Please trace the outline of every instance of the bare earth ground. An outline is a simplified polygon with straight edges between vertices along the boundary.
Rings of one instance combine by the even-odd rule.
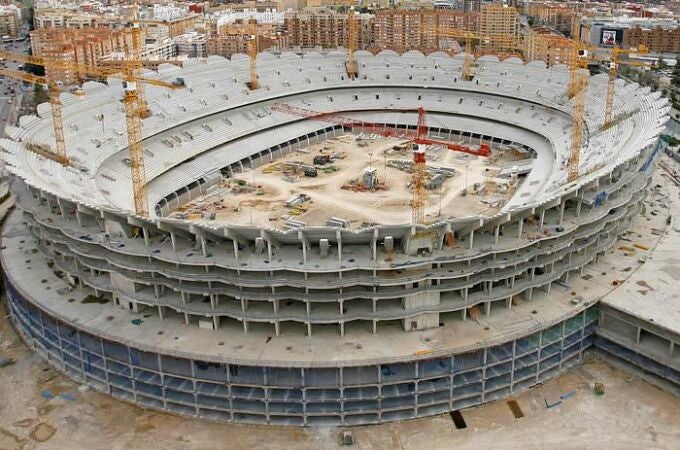
[[[516,397],[525,418],[515,419],[505,400],[461,412],[467,424],[467,429],[457,430],[449,415],[391,424],[351,428],[357,443],[349,448],[364,449],[615,449],[677,449],[680,444],[680,399],[638,378],[595,357],[590,357],[584,364],[571,369],[558,378]],[[0,308],[0,354],[16,358],[16,364],[0,369],[0,449],[184,449],[338,449],[338,428],[307,429],[209,423],[146,410],[89,390],[80,390],[78,384],[70,381],[52,369],[36,354],[28,350],[9,324],[5,309]],[[605,382],[606,395],[602,398],[594,395],[592,385],[595,381]],[[570,391],[576,392],[557,406],[546,409],[546,401],[551,404]],[[54,397],[45,399],[46,390]]]
[[[234,179],[244,182],[255,188],[255,192],[232,194],[227,187],[199,197],[177,210],[188,214],[190,220],[204,220],[213,212],[217,222],[281,227],[287,218],[292,217],[312,225],[324,225],[328,219],[335,216],[348,220],[352,227],[359,227],[363,223],[370,223],[379,218],[380,223],[393,224],[409,223],[411,216],[410,202],[413,195],[407,185],[412,181],[412,174],[387,165],[388,161],[400,160],[411,161],[413,157],[411,150],[394,151],[392,147],[407,141],[394,138],[379,138],[375,140],[364,140],[365,147],[359,147],[354,135],[345,135],[307,146],[303,152],[294,152],[255,169],[235,174]],[[455,175],[445,181],[442,188],[427,191],[425,214],[430,221],[442,216],[448,217],[497,212],[496,202],[510,198],[509,192],[501,193],[489,187],[483,195],[468,195],[461,198],[461,191],[476,184],[491,181],[506,181],[491,177],[499,172],[497,167],[510,163],[515,155],[511,152],[496,150],[494,158],[475,157],[441,148],[428,148],[428,165],[455,170]],[[376,168],[378,181],[387,188],[373,192],[342,189],[353,180],[361,180],[363,171],[368,166]],[[289,163],[300,163],[312,168],[314,156],[337,154],[341,157],[326,165],[317,167],[318,177],[305,177],[300,169],[295,175],[283,168]],[[307,195],[312,199],[303,205],[306,212],[294,215],[284,202],[300,192]],[[205,213],[200,219],[193,215]]]

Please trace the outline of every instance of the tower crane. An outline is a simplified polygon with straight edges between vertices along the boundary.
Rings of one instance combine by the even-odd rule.
[[[172,82],[142,77],[135,75],[137,64],[141,65],[141,60],[133,60],[127,61],[122,75],[118,70],[110,68],[103,68],[57,60],[11,53],[3,51],[0,56],[12,60],[44,66],[48,68],[60,68],[77,71],[87,76],[100,78],[111,77],[122,78],[124,82],[125,95],[124,100],[131,165],[135,210],[138,215],[148,217],[148,206],[146,195],[143,155],[141,140],[141,122],[143,118],[148,117],[148,109],[145,100],[140,102],[140,86],[147,84],[170,89],[177,89],[184,86],[182,82]],[[69,161],[65,145],[60,97],[61,89],[56,83],[48,77],[42,77],[18,71],[7,69],[1,69],[0,74],[31,83],[47,86],[52,111],[56,148],[54,153],[36,147],[31,149],[44,156],[67,166]],[[142,108],[146,108],[147,114],[143,112]]]
[[[615,91],[615,83],[618,76],[618,69],[621,64],[620,55],[625,54],[636,53],[643,54],[647,53],[647,49],[644,45],[634,49],[622,49],[618,47],[611,48],[609,62],[608,79],[606,99],[604,121],[601,129],[606,130],[615,124],[615,119],[613,116],[613,111]],[[639,66],[645,66],[645,64],[632,61],[628,61],[624,64]]]
[[[135,76],[140,75],[143,71],[142,51],[143,41],[141,26],[139,19],[139,6],[137,0],[133,0],[132,5],[132,20],[128,27],[130,34],[130,38],[131,42],[127,49],[125,61],[123,66],[125,72]],[[144,84],[140,84],[136,87],[138,104],[137,112],[143,120],[147,118],[151,115],[146,99]]]
[[[355,53],[357,40],[356,17],[352,6],[348,14],[348,43],[347,47],[348,49],[347,72],[348,77],[352,80],[356,78],[357,74],[357,69]]]
[[[45,150],[35,146],[32,149],[48,159],[51,159],[63,165],[69,165],[69,159],[65,147],[65,143],[63,127],[63,119],[61,109],[60,95],[61,91],[55,82],[45,77],[37,76],[26,72],[2,68],[0,71],[0,75],[36,85],[47,86],[48,90],[49,102],[52,108],[53,122],[53,128],[55,139],[56,148],[54,153]]]
[[[251,18],[248,23],[249,27],[248,54],[250,58],[250,63],[249,67],[250,71],[250,80],[248,84],[249,89],[254,90],[258,89],[259,85],[257,73],[257,69],[258,39],[256,26],[257,22],[254,18]]]
[[[471,81],[474,77],[474,66],[473,55],[475,54],[473,47],[475,41],[486,44],[499,49],[505,49],[501,53],[508,51],[523,53],[525,49],[521,46],[519,42],[514,36],[496,35],[484,35],[471,31],[466,30],[449,28],[441,26],[423,26],[425,30],[434,34],[438,43],[441,38],[447,38],[465,41],[465,58],[462,69],[462,78],[467,81]],[[486,53],[496,53],[498,52],[492,51]]]
[[[573,41],[572,46],[571,57],[569,63],[569,75],[568,96],[573,100],[574,104],[572,114],[572,125],[570,139],[570,153],[568,161],[568,182],[572,182],[578,178],[579,174],[579,170],[580,154],[583,143],[583,134],[585,107],[585,98],[588,84],[589,74],[587,67],[588,61],[588,50],[583,47],[578,41]]]
[[[280,103],[274,103],[270,108],[271,110],[285,113],[295,116],[339,125],[359,131],[390,137],[398,137],[406,139],[417,145],[413,155],[412,192],[413,196],[411,204],[412,212],[412,223],[417,224],[423,224],[425,217],[424,211],[426,202],[425,180],[426,174],[426,164],[425,145],[436,145],[445,147],[451,150],[484,157],[489,156],[491,152],[490,145],[482,143],[477,149],[450,142],[436,140],[428,137],[428,128],[426,122],[426,110],[422,107],[418,108],[418,119],[415,131],[348,118],[332,112],[321,112]]]

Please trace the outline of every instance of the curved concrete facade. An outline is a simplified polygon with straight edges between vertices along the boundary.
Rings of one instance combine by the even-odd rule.
[[[658,149],[658,135],[667,106],[665,101],[637,90],[630,99],[619,99],[620,123],[605,132],[596,131],[598,99],[592,99],[580,179],[566,184],[568,106],[546,96],[550,85],[556,97],[566,83],[566,72],[492,61],[481,63],[476,81],[444,86],[439,66],[454,71],[456,59],[360,56],[366,75],[351,87],[257,91],[252,100],[190,116],[191,108],[182,103],[187,117],[169,119],[165,128],[146,133],[152,158],[148,179],[156,217],[140,218],[125,209],[123,195],[112,190],[123,185],[126,169],[116,142],[100,143],[97,158],[85,143],[71,146],[96,161],[84,160],[80,170],[62,168],[20,153],[27,135],[41,136],[47,119],[23,120],[24,129],[11,131],[17,141],[0,141],[14,177],[13,191],[23,215],[14,214],[5,226],[2,257],[14,320],[26,341],[66,373],[116,397],[168,411],[215,420],[298,425],[351,425],[420,417],[487,402],[530,387],[579,359],[592,340],[598,314],[592,302],[580,302],[552,291],[612,246],[638,212]],[[514,197],[497,215],[445,219],[428,225],[373,225],[362,230],[312,226],[286,230],[192,222],[164,217],[168,209],[201,193],[224,175],[271,160],[277,156],[343,130],[338,127],[280,117],[267,112],[267,101],[323,103],[330,97],[345,113],[403,127],[414,126],[417,102],[445,104],[431,109],[438,119],[432,135],[520,147],[536,160]],[[173,147],[176,160],[161,171],[157,146],[180,131],[194,142]],[[377,81],[397,63],[423,76],[417,88],[390,77]],[[215,120],[235,128],[244,115],[257,129],[217,139]],[[298,61],[332,77],[337,58],[331,54]],[[216,89],[212,80],[202,88],[187,68],[188,83],[207,109],[210,100],[201,89]],[[510,87],[502,84],[534,72],[539,86]],[[82,114],[78,106],[66,104],[66,123]],[[168,111],[160,95],[150,107]],[[360,103],[370,89],[379,89],[370,102]],[[264,67],[264,73],[276,78],[277,69]],[[507,78],[489,86],[491,75]],[[624,132],[630,120],[641,128]],[[436,61],[435,70],[419,63]],[[94,189],[89,199],[79,189]],[[73,178],[74,186],[59,185]],[[605,82],[596,76],[591,85]]]

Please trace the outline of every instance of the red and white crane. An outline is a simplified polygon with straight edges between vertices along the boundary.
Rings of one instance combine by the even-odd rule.
[[[424,220],[424,211],[426,200],[425,180],[426,174],[426,165],[425,146],[430,145],[442,146],[451,150],[478,156],[488,157],[491,152],[489,144],[481,143],[477,148],[465,146],[459,144],[428,138],[428,132],[429,128],[426,123],[426,110],[422,107],[418,108],[418,118],[417,125],[415,130],[399,128],[392,126],[363,121],[343,116],[333,112],[321,112],[281,103],[275,103],[269,108],[274,111],[286,113],[295,116],[339,125],[357,131],[391,137],[406,139],[418,145],[413,154],[413,177],[412,181],[413,197],[411,205],[412,209],[412,222],[423,224]]]

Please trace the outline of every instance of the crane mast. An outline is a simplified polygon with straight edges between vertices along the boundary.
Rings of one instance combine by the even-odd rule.
[[[142,53],[143,39],[141,27],[139,20],[139,8],[137,0],[133,1],[133,18],[130,29],[130,34],[131,44],[129,48],[130,52],[126,57],[127,61],[125,64],[130,64],[133,69],[134,76],[140,76],[143,70]],[[142,119],[150,118],[151,113],[147,105],[144,85],[141,82],[137,87],[138,113]]]
[[[257,73],[257,65],[258,43],[256,24],[257,24],[256,19],[252,18],[249,21],[249,34],[250,34],[248,42],[248,54],[250,59],[249,64],[250,80],[248,84],[249,89],[254,90],[259,89],[259,83]]]
[[[569,62],[569,85],[568,87],[569,97],[573,99],[574,104],[572,114],[572,125],[570,137],[570,153],[568,161],[568,182],[573,182],[578,178],[579,174],[580,153],[583,143],[583,134],[585,107],[585,99],[588,83],[589,73],[587,69],[587,50],[583,49],[578,42],[573,42],[572,56]]]
[[[348,77],[352,80],[356,78],[357,74],[356,61],[355,54],[357,38],[356,21],[356,17],[354,13],[353,9],[351,9],[348,14],[348,43],[347,47],[348,49],[347,72]]]
[[[0,75],[30,83],[36,85],[46,86],[48,90],[48,96],[51,107],[53,127],[53,131],[55,139],[55,151],[51,152],[43,151],[39,151],[42,155],[63,165],[69,165],[69,159],[66,150],[63,126],[63,118],[60,97],[61,92],[57,84],[47,78],[34,75],[21,71],[4,68],[0,70]]]

